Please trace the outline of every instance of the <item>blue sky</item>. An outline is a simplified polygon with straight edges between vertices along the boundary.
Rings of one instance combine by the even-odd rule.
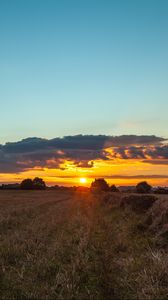
[[[0,0],[0,143],[19,140],[23,138],[35,136],[49,138],[60,136],[78,134],[108,134],[112,135],[129,134],[154,134],[167,137],[168,85],[168,0],[119,0],[115,1],[101,0],[63,0],[59,1],[46,0]]]

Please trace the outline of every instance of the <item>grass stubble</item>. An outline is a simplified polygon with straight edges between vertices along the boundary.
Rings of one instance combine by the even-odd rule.
[[[122,209],[119,204],[121,195],[111,194],[112,200],[109,204],[102,201],[103,195],[94,196],[89,193],[75,192],[77,193],[49,191],[32,191],[28,192],[20,191],[1,191],[0,196],[0,299],[20,300],[67,299],[81,300],[89,299],[97,300],[112,299],[116,300],[147,299],[168,299],[168,254],[166,248],[159,245],[157,234],[152,233],[144,226],[146,214],[137,214],[129,207]]]

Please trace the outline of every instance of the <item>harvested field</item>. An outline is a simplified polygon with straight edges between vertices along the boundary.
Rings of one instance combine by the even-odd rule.
[[[100,300],[107,299],[168,299],[168,256],[166,248],[158,245],[158,236],[145,226],[146,230],[139,230],[139,224],[144,224],[152,209],[143,214],[138,214],[129,206],[123,209],[120,205],[121,194],[110,194],[110,198],[104,195],[97,196],[86,192],[28,191],[0,191],[0,299],[21,300],[65,299],[69,300],[86,299]],[[157,202],[164,200],[163,208],[167,204],[168,198],[161,196],[156,196],[160,199],[153,204],[153,213],[157,211],[158,218]],[[106,200],[102,206],[102,199]],[[119,197],[118,205],[116,197]]]

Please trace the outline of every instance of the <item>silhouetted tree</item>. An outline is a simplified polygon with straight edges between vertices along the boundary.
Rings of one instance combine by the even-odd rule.
[[[33,179],[35,180],[29,179],[24,179],[21,183],[20,188],[23,190],[41,190],[46,188],[46,185],[43,179],[37,177],[35,178]]]
[[[105,191],[109,191],[109,186],[106,181],[102,178],[98,179],[95,179],[94,183],[93,181],[90,188],[91,192],[96,192]]]
[[[113,192],[119,192],[119,189],[114,185],[113,184],[110,188],[110,191]]]
[[[30,179],[24,179],[21,183],[20,188],[23,190],[32,190],[34,185],[33,186],[33,181]]]
[[[136,191],[139,193],[149,193],[151,191],[152,187],[145,181],[138,183],[136,187]]]
[[[43,179],[42,178],[36,177],[35,179],[34,177],[33,184],[33,188],[37,190],[41,190],[46,188],[46,185]]]

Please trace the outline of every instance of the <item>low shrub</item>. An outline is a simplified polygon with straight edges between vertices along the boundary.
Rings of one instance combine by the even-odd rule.
[[[124,197],[121,202],[121,207],[127,207],[127,206],[131,207],[131,209],[137,213],[143,213],[147,211],[153,204],[157,199],[158,198],[152,195],[130,195],[125,197]]]

